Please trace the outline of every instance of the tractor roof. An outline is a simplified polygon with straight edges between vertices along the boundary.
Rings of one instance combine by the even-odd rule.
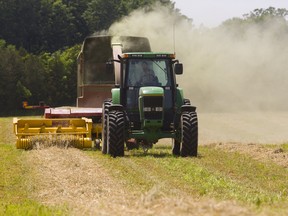
[[[175,59],[175,54],[171,53],[161,52],[133,52],[129,53],[123,53],[121,57],[124,58],[140,58],[138,59],[144,58],[142,59],[149,58],[166,58]]]

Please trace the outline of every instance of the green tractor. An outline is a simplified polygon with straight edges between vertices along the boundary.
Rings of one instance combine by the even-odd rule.
[[[128,150],[141,147],[146,151],[163,138],[173,138],[172,155],[185,157],[190,156],[197,156],[198,142],[198,122],[197,118],[196,107],[191,105],[189,100],[184,98],[183,91],[176,82],[176,75],[183,74],[183,65],[177,60],[175,60],[175,55],[170,53],[163,53],[145,52],[135,53],[124,53],[116,59],[107,62],[106,67],[107,73],[113,73],[114,69],[114,62],[120,63],[120,83],[115,85],[112,91],[112,98],[106,99],[103,104],[102,109],[102,152],[113,157],[124,156],[125,143]]]

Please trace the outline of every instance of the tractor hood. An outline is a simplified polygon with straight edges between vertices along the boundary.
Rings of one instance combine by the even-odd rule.
[[[159,87],[150,86],[146,87],[141,87],[139,91],[139,96],[163,96],[164,92],[163,88]]]

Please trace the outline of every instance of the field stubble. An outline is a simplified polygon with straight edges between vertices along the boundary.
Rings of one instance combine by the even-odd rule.
[[[126,157],[113,159],[98,152],[90,151],[83,151],[71,148],[66,149],[53,147],[23,152],[25,160],[25,166],[29,167],[28,174],[31,180],[26,182],[31,198],[49,206],[67,206],[69,210],[69,215],[186,215],[284,215],[288,213],[284,206],[288,203],[287,192],[285,185],[287,181],[287,145],[280,145],[288,141],[285,137],[288,127],[286,123],[287,113],[267,113],[263,115],[253,113],[233,114],[199,113],[199,134],[200,146],[198,158],[177,158],[171,156],[170,140],[164,140],[146,155],[141,151],[135,151],[125,152]],[[2,141],[11,143],[12,134],[9,127],[5,126],[6,133]],[[272,178],[280,187],[275,186],[271,189],[265,187],[266,181],[271,183]],[[263,174],[267,176],[262,189],[257,185],[261,180]],[[237,169],[241,166],[247,166],[247,170],[243,169]],[[262,145],[262,143],[274,144],[278,145]],[[260,170],[266,170],[264,174]]]
[[[27,153],[28,162],[31,166],[31,173],[34,173],[34,180],[31,186],[35,199],[40,201],[44,204],[53,206],[61,204],[67,205],[73,215],[179,215],[223,215],[250,215],[248,209],[239,205],[234,201],[217,201],[213,199],[200,197],[196,192],[195,196],[191,195],[191,191],[187,193],[184,186],[178,184],[175,178],[170,176],[169,170],[165,173],[157,166],[151,165],[151,161],[162,159],[152,155],[143,156],[141,153],[130,153],[133,155],[115,159],[101,155],[99,152],[90,156],[83,152],[73,148],[65,149],[60,149],[52,146],[51,148],[39,150],[33,150]]]

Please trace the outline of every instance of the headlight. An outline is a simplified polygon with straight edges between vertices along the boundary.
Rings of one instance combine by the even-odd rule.
[[[155,112],[162,112],[163,110],[163,108],[161,107],[145,107],[143,108],[144,112],[152,112],[150,111]]]
[[[144,112],[150,112],[152,110],[151,107],[144,107]]]
[[[158,112],[162,112],[163,110],[163,108],[161,107],[155,107],[155,111]]]

